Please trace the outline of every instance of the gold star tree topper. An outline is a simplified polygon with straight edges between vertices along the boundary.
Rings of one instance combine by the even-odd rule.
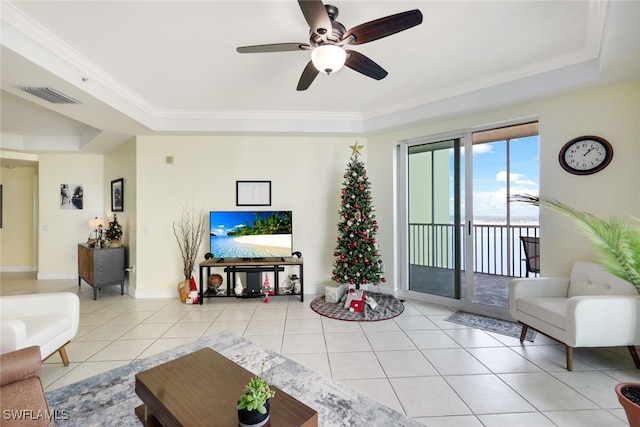
[[[361,154],[360,149],[364,148],[363,147],[363,145],[358,145],[356,140],[356,143],[350,147],[352,150],[352,156]]]

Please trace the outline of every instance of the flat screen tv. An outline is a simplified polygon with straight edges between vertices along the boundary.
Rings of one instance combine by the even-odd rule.
[[[210,211],[210,252],[217,258],[261,259],[279,257],[292,257],[292,211]]]

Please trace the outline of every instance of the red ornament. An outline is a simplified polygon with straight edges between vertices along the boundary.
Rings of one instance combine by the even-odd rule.
[[[340,283],[340,279],[338,278],[336,278],[335,281],[339,283]]]
[[[356,242],[352,242],[352,247],[357,247],[357,243]]]
[[[358,188],[361,192],[362,190],[363,192],[364,188],[363,186],[359,186]]]
[[[340,255],[340,260],[343,261],[344,261],[345,257],[344,255]]]
[[[386,278],[382,277],[381,280],[383,283],[386,282]]]
[[[361,283],[365,283],[366,281],[367,280],[363,277],[361,280]]]
[[[371,239],[371,243],[376,243],[376,240],[375,239]]]

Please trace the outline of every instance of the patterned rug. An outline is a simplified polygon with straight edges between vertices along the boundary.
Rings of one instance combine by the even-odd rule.
[[[367,292],[367,295],[373,298],[379,306],[377,310],[373,310],[366,304],[363,312],[356,313],[344,308],[343,303],[330,303],[325,301],[325,296],[321,296],[317,297],[311,302],[310,306],[314,311],[323,316],[335,319],[349,321],[377,321],[390,319],[399,315],[404,311],[404,307],[403,300],[397,298],[392,295],[377,293]]]
[[[272,384],[318,412],[319,426],[395,426],[418,427],[422,424],[340,383],[277,353],[230,332],[226,331],[175,348],[151,357],[135,361],[121,367],[46,393],[51,411],[60,417],[54,421],[54,426],[71,427],[137,426],[142,425],[134,413],[134,408],[142,403],[135,393],[135,374],[208,346],[253,373],[260,373],[264,365],[272,369]],[[191,402],[194,411],[205,402]],[[216,426],[215,420],[209,420],[207,425]],[[199,367],[194,367],[195,376]],[[236,411],[234,406],[231,411]]]
[[[519,338],[522,330],[522,325],[516,322],[476,314],[462,311],[456,311],[445,320],[455,323],[491,332],[493,332],[515,338]],[[526,335],[525,340],[533,342],[535,338],[536,332],[530,329],[529,329]]]

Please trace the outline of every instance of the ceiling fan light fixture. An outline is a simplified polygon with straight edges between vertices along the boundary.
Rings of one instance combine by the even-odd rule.
[[[318,71],[327,73],[328,74],[338,71],[345,63],[347,54],[343,48],[335,45],[328,44],[319,46],[312,50],[311,55],[313,64]]]

